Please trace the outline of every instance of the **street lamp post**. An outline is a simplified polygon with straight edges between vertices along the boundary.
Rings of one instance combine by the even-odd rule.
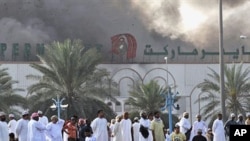
[[[60,117],[60,113],[62,109],[63,111],[63,108],[67,108],[68,106],[68,104],[64,105],[62,105],[62,103],[65,99],[66,98],[62,98],[61,101],[59,95],[57,95],[57,99],[52,98],[53,103],[54,102],[52,106],[50,106],[50,108],[55,109],[57,109],[57,115],[59,119]]]
[[[223,122],[227,121],[226,120],[226,116],[225,101],[224,86],[225,88],[224,83],[224,60],[223,56],[224,58],[223,45],[223,17],[222,4],[222,0],[219,0],[219,56],[220,60],[219,58],[220,70],[220,87],[221,103],[221,107],[223,118]]]
[[[179,94],[178,92],[174,94],[171,92],[171,87],[169,87],[168,90],[167,94],[164,94],[165,98],[165,106],[161,109],[163,110],[168,109],[169,123],[169,132],[172,133],[172,128],[173,130],[172,125],[173,122],[172,117],[172,107],[177,110],[179,110],[179,108],[180,108],[178,104],[175,106],[174,103],[175,98],[176,100],[176,95]]]
[[[168,89],[167,93],[164,93],[163,95],[165,98],[165,104],[163,108],[162,106],[162,110],[164,110],[168,109],[169,123],[169,132],[172,133],[172,122],[173,124],[172,117],[172,107],[177,110],[179,110],[179,108],[180,108],[178,104],[175,107],[174,102],[175,98],[176,100],[176,95],[179,94],[178,92],[174,94],[172,93],[171,88],[169,85],[168,80],[168,73],[167,75],[167,85]],[[167,63],[167,57],[163,58],[166,60],[166,65]],[[168,71],[168,66],[167,69]]]

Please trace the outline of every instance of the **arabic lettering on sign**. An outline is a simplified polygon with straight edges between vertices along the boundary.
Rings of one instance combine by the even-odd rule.
[[[215,52],[207,51],[205,49],[201,49],[199,52],[196,48],[188,52],[186,51],[181,51],[181,47],[179,46],[177,47],[177,51],[173,49],[171,49],[170,54],[167,49],[168,45],[164,46],[162,52],[154,52],[150,44],[145,46],[144,55],[161,55],[170,56],[170,59],[173,59],[177,56],[175,55],[184,56],[200,56],[200,59],[205,59],[206,56],[214,56],[219,55],[219,52]],[[246,52],[244,46],[241,47],[241,53],[240,50],[238,48],[234,51],[230,52],[225,51],[225,49],[223,49],[223,55],[233,56],[233,59],[238,59],[240,55],[250,55],[250,52]]]

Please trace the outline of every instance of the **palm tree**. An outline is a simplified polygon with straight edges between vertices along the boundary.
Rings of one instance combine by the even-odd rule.
[[[5,68],[1,68],[0,71],[0,111],[3,111],[7,113],[13,113],[18,114],[19,111],[14,107],[17,106],[24,107],[26,102],[26,99],[22,96],[18,94],[15,94],[19,91],[23,91],[23,89],[13,88],[13,85],[19,82],[12,80],[12,77],[8,74],[7,70],[9,69]]]
[[[168,87],[161,87],[155,80],[151,80],[149,83],[145,84],[144,84],[139,81],[136,82],[135,85],[131,86],[131,91],[129,91],[130,96],[127,101],[128,104],[132,104],[130,105],[132,106],[134,111],[131,112],[132,117],[139,116],[139,111],[143,110],[149,113],[151,112],[160,111],[165,104],[165,99],[163,95],[160,95],[167,93],[168,89]],[[161,119],[163,120],[165,127],[168,127],[168,113],[164,113],[161,115]],[[172,115],[173,121],[172,125],[178,121],[178,117],[177,117],[174,115]],[[178,99],[178,98],[174,101],[176,102]]]
[[[250,87],[249,75],[250,71],[249,67],[245,69],[243,69],[243,65],[242,63],[238,65],[234,64],[230,67],[226,65],[225,68],[225,91],[226,99],[225,99],[227,114],[231,112],[235,113],[236,114],[241,113],[245,115],[245,114],[250,107],[249,101],[250,99],[249,95]],[[216,115],[213,113],[217,113],[220,112],[220,100],[219,96],[220,88],[220,77],[218,73],[213,70],[214,69],[209,68],[211,72],[211,73],[208,74],[209,79],[204,79],[204,82],[198,84],[198,88],[200,88],[202,92],[208,94],[195,102],[197,103],[200,99],[200,102],[204,102],[207,104],[201,108],[201,109],[205,119],[212,117],[213,120]]]
[[[127,101],[135,110],[144,110],[148,112],[153,111],[160,110],[162,106],[163,108],[164,102],[164,98],[161,94],[165,93],[166,92],[166,88],[160,87],[160,85],[156,82],[158,81],[151,80],[149,83],[145,84],[140,83],[139,81],[134,84],[136,85],[130,86],[132,91],[129,91],[130,96]]]
[[[30,66],[40,72],[42,76],[32,74],[27,76],[28,79],[34,79],[39,81],[28,88],[29,98],[31,102],[35,100],[40,108],[45,111],[49,111],[49,107],[52,103],[51,98],[58,96],[66,98],[65,103],[69,104],[67,111],[67,117],[75,114],[81,116],[92,118],[96,116],[95,112],[99,109],[107,110],[110,116],[114,116],[113,111],[103,102],[105,98],[113,98],[110,92],[113,88],[109,88],[103,87],[107,85],[101,85],[106,79],[109,74],[105,69],[97,69],[96,65],[97,66],[100,62],[102,58],[100,51],[95,48],[85,48],[80,40],[66,40],[63,42],[54,42],[50,44],[45,47],[46,54],[42,56],[38,56],[42,64],[31,64]],[[30,107],[36,109],[33,102]]]

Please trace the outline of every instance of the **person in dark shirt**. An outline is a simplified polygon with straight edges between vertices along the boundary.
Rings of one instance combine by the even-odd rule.
[[[235,119],[235,115],[233,112],[230,116],[229,120],[227,121],[226,122],[224,127],[225,133],[226,138],[228,139],[230,135],[230,125],[237,125],[237,123]]]
[[[90,132],[92,135],[93,133],[91,126],[90,127],[91,121],[88,119],[86,119],[85,122],[85,126],[84,127],[80,129],[79,136],[85,141],[86,135],[85,136],[85,131],[86,129],[91,131]]]
[[[205,138],[202,134],[202,130],[200,129],[199,130],[198,128],[197,135],[193,137],[192,141],[207,141],[206,136]]]

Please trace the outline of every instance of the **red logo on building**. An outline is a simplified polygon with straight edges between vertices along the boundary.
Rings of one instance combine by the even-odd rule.
[[[124,34],[118,34],[112,37],[111,36],[112,46],[112,53],[119,55],[123,55],[122,56],[126,54],[126,58],[128,59],[137,57],[136,56],[136,52],[137,44],[135,37],[133,35],[126,33]]]

